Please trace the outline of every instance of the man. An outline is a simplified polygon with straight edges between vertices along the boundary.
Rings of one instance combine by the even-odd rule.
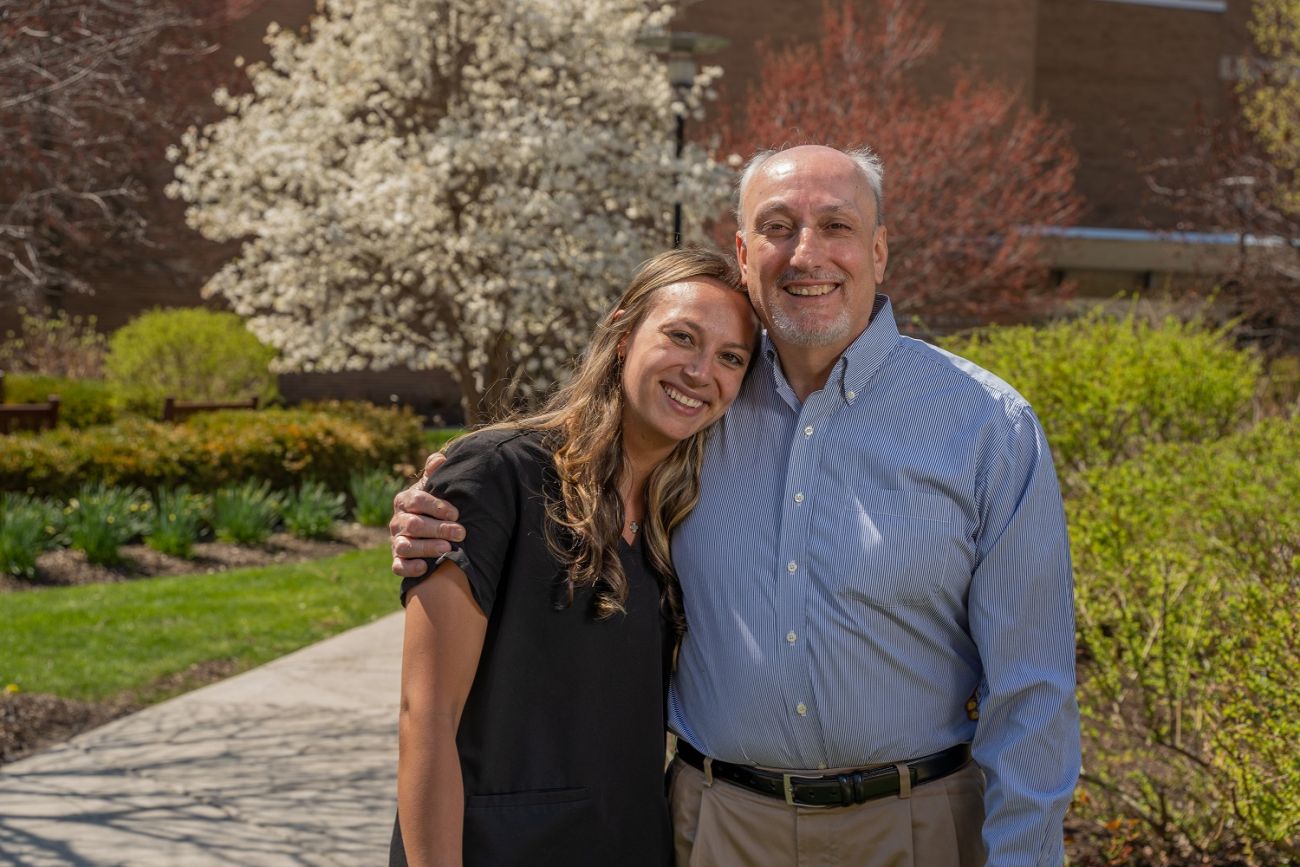
[[[689,625],[669,694],[669,720],[680,744],[670,783],[679,865],[1058,865],[1063,861],[1062,822],[1080,767],[1075,697],[1072,580],[1059,490],[1043,432],[1026,402],[1004,382],[964,360],[898,333],[888,298],[877,294],[888,260],[879,161],[869,152],[805,146],[758,154],[741,177],[736,250],[751,300],[768,331],[754,371],[708,445],[698,506],[673,540]],[[422,540],[445,527],[404,511],[435,513],[445,505],[408,492],[396,502],[394,571],[416,575],[441,545]]]

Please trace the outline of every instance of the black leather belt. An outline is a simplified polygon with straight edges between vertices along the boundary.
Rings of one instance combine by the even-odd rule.
[[[844,773],[816,776],[787,774],[713,760],[711,766],[712,776],[794,805],[803,806],[841,806],[865,803],[869,800],[900,794],[900,777],[895,765],[885,765]],[[948,775],[962,768],[970,760],[970,745],[965,743],[907,762],[911,786],[919,785]],[[677,754],[688,764],[704,772],[706,757],[683,740],[678,739]]]

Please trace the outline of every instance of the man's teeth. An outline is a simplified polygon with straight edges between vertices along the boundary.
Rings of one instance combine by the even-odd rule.
[[[665,386],[666,392],[670,398],[690,408],[697,408],[704,405],[703,401],[689,397],[670,386]]]
[[[835,288],[835,284],[831,283],[822,283],[824,284],[806,285],[790,285],[785,288],[791,294],[802,296],[818,296],[827,294]]]

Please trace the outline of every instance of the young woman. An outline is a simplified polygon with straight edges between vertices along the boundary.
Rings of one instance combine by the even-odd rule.
[[[399,808],[389,864],[664,867],[672,862],[672,841],[663,783],[666,679],[673,646],[684,624],[669,552],[669,535],[695,504],[706,430],[735,399],[755,348],[758,326],[730,258],[700,249],[662,253],[642,266],[614,310],[599,327],[575,376],[539,414],[486,428],[454,442],[430,490],[458,505],[468,541],[437,561],[428,577],[403,582],[406,610],[400,726]]]

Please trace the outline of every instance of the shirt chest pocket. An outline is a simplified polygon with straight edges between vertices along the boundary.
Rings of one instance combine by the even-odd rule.
[[[968,568],[963,576],[963,517],[955,502],[941,495],[918,492],[879,490],[851,491],[839,517],[828,567],[838,594],[879,607],[929,606],[941,588],[960,580],[963,584],[970,577]]]

